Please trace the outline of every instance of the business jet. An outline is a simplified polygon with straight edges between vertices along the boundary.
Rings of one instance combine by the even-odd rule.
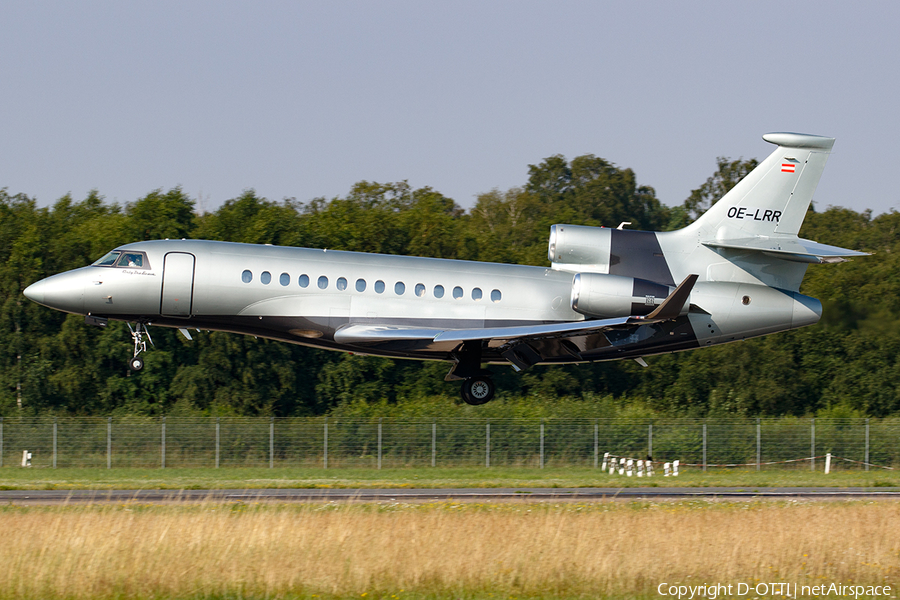
[[[645,356],[707,347],[814,324],[822,314],[821,302],[798,292],[809,264],[841,262],[864,253],[804,240],[797,236],[835,139],[795,133],[769,133],[762,138],[778,147],[693,224],[674,232],[648,232],[630,229],[557,224],[550,229],[547,267],[502,264],[198,240],[156,240],[120,245],[91,265],[48,277],[29,286],[24,293],[29,299],[56,310],[83,315],[88,324],[105,327],[110,319],[128,322],[135,348],[129,367],[141,371],[151,325],[177,328],[190,340],[190,329],[231,332],[327,349],[396,358],[446,361],[451,365],[446,381],[462,380],[462,400],[475,406],[490,401],[496,388],[483,364],[508,364],[518,372],[536,365],[632,359],[646,367]]]

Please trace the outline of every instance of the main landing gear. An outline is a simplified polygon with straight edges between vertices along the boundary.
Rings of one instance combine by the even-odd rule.
[[[491,378],[486,376],[477,376],[465,379],[461,389],[462,398],[467,404],[476,406],[485,404],[491,400],[495,393],[495,385]]]
[[[464,402],[470,405],[482,405],[490,401],[494,396],[496,387],[488,371],[481,369],[481,341],[467,341],[455,354],[456,363],[444,379],[448,381],[463,380],[461,395]]]
[[[128,326],[134,342],[134,353],[133,357],[129,362],[129,368],[133,371],[138,371],[142,370],[144,366],[144,361],[139,355],[147,350],[147,342],[142,338],[146,335],[148,341],[153,345],[152,338],[151,338],[146,324],[139,322],[133,328],[129,322]]]

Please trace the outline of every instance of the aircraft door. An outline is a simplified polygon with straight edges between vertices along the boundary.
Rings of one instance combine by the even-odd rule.
[[[165,255],[164,264],[160,314],[167,316],[184,317],[191,317],[192,292],[195,264],[195,256],[189,253],[171,252]]]

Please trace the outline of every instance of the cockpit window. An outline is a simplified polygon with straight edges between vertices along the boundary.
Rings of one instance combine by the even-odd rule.
[[[141,252],[123,252],[116,264],[117,267],[126,268],[131,268],[144,269],[149,267],[145,254]]]
[[[95,266],[111,266],[114,264],[121,253],[120,251],[111,251],[101,258],[92,264]]]

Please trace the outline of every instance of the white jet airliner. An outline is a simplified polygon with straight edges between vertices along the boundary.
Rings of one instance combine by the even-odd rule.
[[[492,399],[495,387],[483,364],[509,363],[517,371],[539,364],[575,363],[630,358],[646,366],[644,356],[705,347],[813,324],[821,318],[821,302],[798,292],[808,264],[839,262],[864,253],[816,243],[797,236],[835,139],[794,133],[771,133],[762,137],[778,148],[692,225],[671,233],[559,224],[550,228],[549,267],[541,267],[196,240],[161,240],[137,242],[117,247],[92,265],[55,275],[30,285],[24,292],[29,299],[57,310],[86,315],[87,323],[104,327],[110,318],[129,322],[135,346],[130,368],[141,370],[149,324],[180,329],[189,339],[191,328],[232,332],[328,349],[399,358],[438,360],[453,363],[446,380],[462,380],[462,399],[480,405]]]

